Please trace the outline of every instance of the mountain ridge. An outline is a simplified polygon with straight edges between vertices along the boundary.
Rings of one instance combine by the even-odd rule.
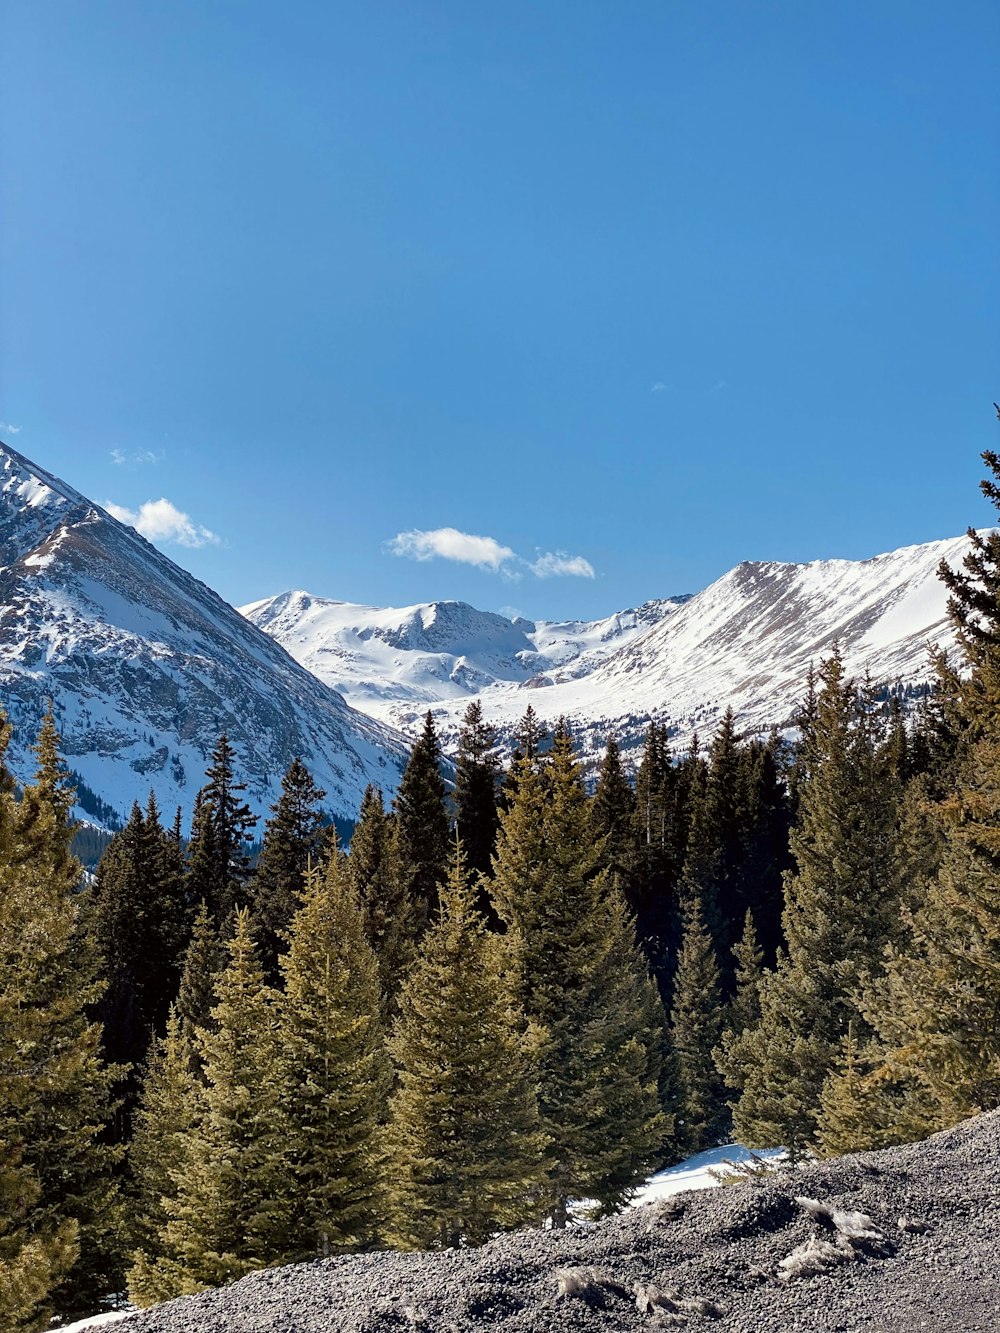
[[[68,764],[97,796],[121,812],[152,787],[162,808],[179,804],[188,816],[212,746],[223,728],[230,733],[252,808],[263,814],[277,796],[284,767],[299,753],[326,791],[329,813],[352,817],[369,780],[393,791],[405,759],[406,743],[396,731],[352,709],[207,586],[99,506],[4,443],[0,448],[0,689],[14,728],[9,763],[22,780],[33,768],[30,747],[48,696],[52,698]]]
[[[679,747],[710,731],[731,703],[745,732],[791,726],[809,670],[839,642],[849,673],[870,676],[889,691],[920,693],[931,681],[930,646],[953,647],[954,633],[946,614],[947,593],[936,572],[942,559],[957,566],[968,549],[967,535],[908,546],[857,561],[831,559],[805,562],[743,561],[698,593],[653,601],[593,622],[512,622],[461,603],[425,603],[403,608],[373,608],[297,591],[245,605],[240,611],[280,640],[300,662],[343,693],[354,706],[411,733],[429,707],[448,745],[454,744],[465,707],[476,697],[503,735],[510,733],[529,702],[548,722],[567,716],[587,750],[597,753],[612,730],[626,750],[637,747],[650,718],[666,724]],[[465,639],[438,643],[435,655],[408,641],[401,626],[442,606],[467,608]],[[484,616],[504,623],[520,646],[507,663],[487,662],[482,643],[469,642],[470,627]],[[373,638],[392,650],[372,649]]]

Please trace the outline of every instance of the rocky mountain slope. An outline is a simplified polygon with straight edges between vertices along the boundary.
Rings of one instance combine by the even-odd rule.
[[[0,445],[0,699],[15,728],[8,762],[18,777],[32,772],[31,746],[48,699],[53,698],[67,762],[93,793],[121,813],[152,787],[167,814],[179,803],[188,816],[211,749],[224,728],[235,745],[248,801],[261,812],[276,798],[282,773],[293,756],[299,753],[325,791],[329,812],[353,816],[368,780],[395,789],[406,746],[396,731],[355,711],[217,595],[91,501],[5,445]]]
[[[252,1275],[230,1287],[179,1300],[124,1319],[119,1333],[445,1333],[566,1333],[677,1328],[735,1333],[784,1333],[793,1328],[818,1333],[992,1333],[998,1327],[1000,1239],[1000,1112],[992,1112],[917,1144],[814,1164],[777,1176],[671,1198],[591,1227],[500,1236],[480,1249],[429,1254],[381,1253],[347,1256]]]
[[[697,595],[652,602],[600,621],[561,623],[514,621],[454,601],[384,609],[331,601],[297,591],[254,603],[241,611],[355,706],[404,730],[412,730],[429,706],[446,738],[453,739],[468,701],[478,696],[490,721],[509,732],[529,703],[549,721],[567,715],[593,750],[614,730],[625,747],[638,745],[649,717],[666,722],[682,748],[696,731],[706,736],[730,703],[744,731],[788,726],[802,697],[807,670],[840,642],[849,671],[889,688],[916,691],[930,679],[928,646],[954,644],[946,613],[946,594],[936,572],[941,559],[958,565],[968,546],[967,537],[904,548],[863,561],[829,560],[801,564],[744,562]]]

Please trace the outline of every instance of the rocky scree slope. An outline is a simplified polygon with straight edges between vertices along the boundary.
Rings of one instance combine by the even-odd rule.
[[[936,573],[941,559],[958,566],[969,545],[966,536],[904,548],[863,561],[829,560],[807,563],[745,562],[696,595],[656,601],[596,622],[514,622],[454,601],[403,608],[373,608],[291,592],[241,608],[246,615],[321,679],[343,692],[354,706],[410,732],[430,707],[446,742],[455,742],[463,710],[478,697],[489,720],[508,735],[530,702],[542,718],[569,717],[588,750],[599,751],[611,730],[625,749],[639,746],[650,717],[668,725],[678,748],[686,747],[696,731],[706,737],[731,703],[741,729],[752,733],[790,726],[802,699],[807,671],[840,643],[849,672],[890,688],[919,689],[930,680],[929,646],[952,647],[955,639],[946,614],[946,592]]]
[[[209,589],[104,510],[6,445],[0,445],[0,699],[15,728],[8,762],[18,777],[30,775],[35,761],[30,749],[49,697],[53,699],[68,764],[99,797],[123,814],[152,788],[167,814],[179,803],[188,817],[211,749],[225,728],[237,751],[238,778],[247,783],[246,799],[261,813],[276,799],[282,774],[293,756],[300,755],[326,793],[329,812],[353,817],[369,780],[392,792],[398,781],[407,745],[396,731],[356,711]]]
[[[846,1157],[719,1189],[683,1194],[600,1223],[563,1232],[529,1232],[499,1237],[480,1249],[429,1254],[382,1253],[348,1256],[254,1274],[230,1287],[173,1302],[123,1320],[120,1333],[467,1333],[575,1333],[672,1328],[738,1333],[808,1330],[812,1333],[994,1333],[1000,1325],[1000,1114],[994,1111],[914,1145]]]

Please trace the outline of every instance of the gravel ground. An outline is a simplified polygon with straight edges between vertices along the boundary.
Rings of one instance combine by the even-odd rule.
[[[691,1193],[564,1233],[530,1232],[500,1237],[480,1249],[439,1253],[357,1255],[253,1274],[230,1287],[173,1302],[128,1318],[116,1326],[116,1333],[445,1333],[566,1333],[674,1328],[731,1333],[801,1330],[810,1333],[961,1333],[1000,1333],[1000,1113],[994,1111],[914,1145],[843,1158],[724,1188]]]

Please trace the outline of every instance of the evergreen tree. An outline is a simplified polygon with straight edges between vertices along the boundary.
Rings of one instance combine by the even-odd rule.
[[[188,888],[192,901],[206,901],[217,925],[228,932],[235,910],[246,905],[247,887],[250,871],[249,843],[257,820],[242,797],[246,785],[235,781],[235,751],[224,732],[220,737],[206,773],[206,783],[199,792],[188,852],[189,879]]]
[[[713,942],[704,922],[699,901],[695,897],[684,908],[684,930],[675,979],[673,1004],[670,1017],[672,1046],[678,1083],[676,1136],[685,1152],[695,1153],[716,1143],[726,1128],[727,1110],[724,1089],[712,1056],[721,1038],[723,1016],[719,985],[719,970]]]
[[[196,1030],[211,1026],[211,1012],[216,1002],[216,986],[218,975],[226,964],[226,949],[221,941],[207,906],[203,901],[199,906],[193,925],[190,943],[184,955],[177,1000],[177,1016],[184,1025],[186,1034],[192,1041]],[[191,1055],[196,1066],[200,1064],[196,1046],[192,1045]]]
[[[625,774],[619,747],[614,735],[609,735],[600,768],[593,799],[590,807],[593,834],[602,844],[602,861],[612,881],[617,883],[628,901],[630,887],[635,871],[636,848],[635,843],[636,795]]]
[[[441,770],[441,753],[432,715],[428,710],[422,732],[413,747],[394,801],[396,845],[395,853],[411,914],[414,932],[418,938],[432,917],[437,905],[437,887],[445,879],[449,853],[449,824],[445,801],[445,785]]]
[[[471,874],[486,876],[490,874],[498,826],[498,786],[500,774],[499,760],[496,751],[496,732],[484,719],[481,703],[477,699],[467,706],[458,740],[453,794],[456,829],[465,849],[466,863]],[[491,911],[488,894],[483,890],[480,895],[480,908],[489,918]]]
[[[178,1295],[178,1274],[170,1268],[171,1253],[166,1244],[166,1229],[170,1218],[169,1203],[175,1192],[175,1178],[187,1163],[190,1139],[197,1126],[200,1111],[199,1090],[192,1072],[191,1041],[176,1010],[169,1016],[165,1036],[154,1045],[147,1065],[129,1155],[131,1175],[132,1261],[128,1276],[129,1300],[144,1307]],[[160,1269],[166,1260],[167,1273]]]
[[[362,799],[358,820],[351,838],[348,860],[348,870],[356,893],[362,905],[365,937],[377,960],[383,1005],[386,1012],[392,1012],[399,987],[414,958],[414,934],[410,904],[396,858],[393,818],[385,812],[381,790],[369,784]]]
[[[894,1130],[918,1128],[926,1132],[1000,1104],[1000,870],[1000,532],[969,530],[970,547],[961,570],[942,564],[939,572],[950,592],[949,610],[966,668],[965,676],[942,660],[938,736],[943,742],[938,752],[950,783],[928,785],[926,809],[932,819],[932,844],[940,867],[909,916],[909,936],[891,957],[883,987],[870,987],[864,1011],[879,1033],[878,1078],[885,1096],[895,1103]],[[1000,509],[1000,456],[988,450],[982,456],[993,477],[980,483],[984,494]]]
[[[278,974],[278,955],[284,951],[284,939],[304,885],[307,868],[319,862],[324,835],[321,803],[326,794],[316,784],[300,758],[295,757],[283,777],[280,796],[265,827],[262,849],[251,882],[251,891],[262,961],[267,975],[274,981]]]
[[[140,1285],[165,1295],[178,1295],[231,1282],[251,1271],[288,1258],[287,1167],[278,1081],[273,995],[266,986],[253,940],[249,914],[245,909],[237,912],[229,948],[230,961],[217,980],[217,1002],[211,1011],[212,1029],[200,1029],[196,1038],[203,1067],[204,1086],[198,1094],[201,1105],[179,1162],[171,1172],[174,1192],[164,1203],[167,1220],[161,1236],[163,1255],[140,1274]]]
[[[748,908],[745,916],[743,933],[739,942],[733,949],[735,990],[733,999],[726,1009],[725,1020],[726,1031],[736,1036],[756,1026],[760,1020],[760,991],[763,968],[763,952],[758,943],[752,910]]]
[[[898,935],[903,874],[896,848],[899,789],[875,730],[870,704],[846,678],[838,652],[822,665],[814,716],[801,750],[806,762],[798,787],[799,818],[791,838],[797,873],[786,876],[783,928],[788,945],[774,972],[763,974],[759,991],[762,1016],[755,1028],[725,1037],[721,1064],[728,1085],[740,1090],[734,1113],[735,1134],[751,1146],[783,1144],[796,1153],[812,1141],[822,1088],[852,1019],[859,1024],[859,1036],[866,1038],[856,998],[861,978],[881,972],[883,949]]]
[[[390,1130],[390,1170],[393,1240],[405,1247],[454,1246],[485,1241],[493,1232],[538,1219],[542,1186],[541,1140],[531,1062],[504,984],[499,939],[487,932],[466,873],[458,841],[447,884],[441,891],[440,916],[425,935],[419,958],[405,984],[391,1045],[398,1071],[398,1087],[393,1097]]]
[[[5,1333],[22,1333],[46,1327],[52,1293],[79,1258],[79,1223],[74,1216],[51,1214],[43,1205],[40,1175],[24,1160],[27,1124],[39,1118],[48,1070],[55,1054],[49,1043],[59,1026],[58,1008],[50,1007],[49,959],[66,948],[74,922],[66,900],[46,893],[44,885],[11,873],[15,811],[11,782],[1,760],[10,738],[10,725],[0,717],[0,1328]]]
[[[115,1119],[115,1137],[120,1142],[127,1140],[138,1087],[139,1076],[152,1036],[163,1031],[169,1007],[178,989],[182,954],[190,927],[179,852],[161,826],[152,793],[145,815],[135,803],[127,824],[112,840],[98,865],[91,895],[91,926],[103,960],[103,971],[107,986],[97,1011],[103,1025],[105,1055],[110,1062],[130,1069],[117,1091],[119,1103]]]
[[[601,850],[594,838],[582,777],[567,729],[560,725],[543,776],[525,758],[519,762],[514,803],[503,817],[494,868],[495,901],[509,932],[505,936],[516,998],[538,1035],[539,1101],[543,1130],[546,1134],[547,1210],[555,1226],[565,1225],[568,1199],[592,1196],[605,1208],[618,1207],[659,1149],[665,1126],[659,1107],[655,1066],[662,1035],[650,1029],[653,991],[636,954],[632,925],[620,896],[601,868]]]
[[[288,1170],[289,1246],[292,1254],[303,1259],[371,1246],[379,1236],[384,1213],[379,1140],[391,1075],[380,1018],[380,998],[376,960],[364,936],[362,910],[342,856],[335,848],[322,871],[309,871],[300,906],[292,921],[288,951],[280,960],[285,987],[279,1003],[278,1064],[284,1113],[284,1153]]]
[[[17,803],[4,791],[0,843],[0,1016],[11,1019],[0,1024],[0,1167],[24,1185],[19,1229],[33,1239],[26,1253],[50,1264],[53,1284],[40,1305],[40,1313],[73,1314],[94,1309],[102,1296],[120,1285],[121,1217],[114,1167],[119,1154],[100,1140],[110,1117],[110,1089],[114,1074],[101,1059],[101,1031],[87,1011],[101,996],[96,950],[82,923],[79,865],[70,854],[72,791],[67,787],[51,707],[38,737],[38,773]],[[25,1248],[8,1239],[12,1261],[23,1270]],[[29,1287],[37,1288],[38,1266]]]

